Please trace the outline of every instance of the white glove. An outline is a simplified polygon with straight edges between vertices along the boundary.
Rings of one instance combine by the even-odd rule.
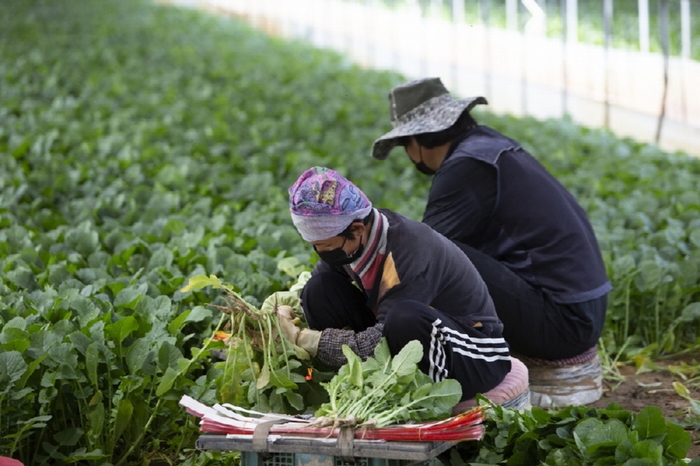
[[[278,319],[282,333],[291,343],[303,349],[314,357],[317,353],[321,335],[321,331],[314,330],[306,328],[302,329],[295,324],[300,320],[294,318],[293,309],[289,306],[280,306],[277,311]]]

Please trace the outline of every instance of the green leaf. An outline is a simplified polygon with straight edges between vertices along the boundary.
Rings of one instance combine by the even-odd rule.
[[[174,318],[167,328],[170,335],[175,336],[181,331],[187,321],[187,319],[192,310],[186,310]]]
[[[462,396],[462,389],[461,385],[457,380],[451,379],[446,379],[434,384],[429,395],[430,404],[434,405],[436,409],[436,414],[439,413],[451,410],[460,400]]]
[[[97,232],[93,230],[89,230],[90,226],[88,224],[84,224],[77,228],[69,230],[66,235],[66,243],[72,247],[82,255],[86,257],[91,253],[98,249],[99,245],[99,236]]]
[[[90,430],[88,431],[88,435],[93,438],[97,438],[101,435],[104,428],[105,422],[105,409],[103,403],[98,403],[88,414],[87,416],[90,423]]]
[[[179,375],[177,371],[171,367],[168,367],[165,373],[162,377],[158,386],[156,390],[156,396],[162,396],[171,389],[175,381]]]
[[[168,368],[176,369],[178,366],[178,362],[183,356],[180,350],[167,341],[163,341],[160,348],[158,352],[158,365],[160,370],[164,371]]]
[[[128,427],[133,413],[133,405],[130,400],[123,398],[118,403],[114,424],[113,441],[116,442]]]
[[[700,248],[700,228],[695,228],[690,231],[689,235],[689,239],[692,244],[697,247]]]
[[[664,276],[664,271],[661,266],[652,260],[641,261],[639,265],[639,274],[635,277],[635,281],[640,291],[653,291],[659,286]]]
[[[677,459],[682,459],[686,457],[692,444],[690,434],[682,427],[671,422],[666,422],[666,435],[662,441],[662,445],[666,453]]]
[[[273,386],[281,388],[285,388],[289,390],[294,390],[298,389],[298,385],[291,380],[287,375],[285,369],[278,369],[270,372],[270,380]]]
[[[119,291],[115,299],[114,304],[115,308],[124,308],[134,310],[139,301],[143,298],[149,286],[145,283],[138,286],[139,287],[131,286],[127,287]]]
[[[9,351],[0,353],[0,384],[0,393],[3,393],[12,388],[13,384],[22,377],[27,369],[27,365],[22,356],[18,351]]]
[[[16,351],[20,353],[23,353],[30,347],[30,343],[28,339],[16,338],[13,337],[10,341],[0,346],[6,351]],[[18,332],[23,332],[17,329],[12,329]]]
[[[189,279],[188,284],[179,291],[184,292],[197,291],[210,286],[215,289],[222,288],[223,285],[221,280],[213,274],[208,277],[204,275],[197,275]]]
[[[700,320],[700,302],[694,302],[689,304],[681,311],[681,315],[677,318],[677,322],[683,322],[687,323],[694,322]]]
[[[16,316],[6,322],[2,329],[3,335],[7,330],[11,329],[15,329],[26,330],[27,326],[26,319],[20,316]]]
[[[391,367],[393,372],[395,372],[398,376],[409,375],[415,373],[417,365],[423,357],[423,348],[421,343],[416,340],[412,340],[405,345],[397,355],[393,358]]]
[[[119,344],[123,343],[127,336],[138,329],[139,325],[135,317],[131,316],[127,316],[115,322],[105,326],[105,332],[111,337],[114,342]]]
[[[607,447],[615,447],[621,442],[627,438],[627,428],[623,423],[616,419],[612,419],[606,422],[604,422],[596,418],[591,418],[582,420],[574,429],[574,438],[581,452],[587,457],[592,457],[599,449]]]
[[[633,445],[630,452],[631,454],[631,459],[629,459],[624,463],[627,465],[634,466],[635,464],[640,466],[647,465],[660,465],[664,464],[663,457],[663,446],[650,439],[646,440],[643,440]]]
[[[624,278],[632,273],[636,269],[636,265],[635,260],[631,255],[626,255],[621,257],[616,258],[612,264],[613,276],[619,280]]]
[[[414,399],[419,399],[428,396],[433,388],[433,384],[431,383],[427,383],[422,385],[413,392],[412,395]]]
[[[279,261],[277,265],[278,269],[282,271],[287,275],[293,278],[297,278],[301,273],[305,271],[308,266],[300,262],[298,258],[291,256],[293,257],[286,257]]]
[[[104,454],[101,449],[96,449],[88,452],[86,448],[82,447],[72,452],[68,457],[63,460],[67,463],[75,463],[83,461],[95,461],[106,458],[108,456]]]
[[[163,247],[154,252],[150,259],[149,258],[148,267],[149,269],[168,268],[172,265],[174,258],[174,254],[167,248]]]
[[[269,365],[266,360],[256,380],[256,387],[258,390],[262,390],[267,387],[270,381],[270,375],[271,373]]]
[[[345,379],[351,384],[362,389],[363,385],[363,374],[360,357],[347,345],[342,345],[342,351],[347,360],[347,371]]]
[[[69,427],[55,434],[53,437],[61,446],[75,446],[79,442],[83,435],[83,430],[79,428],[75,427]]]
[[[634,420],[633,426],[633,430],[637,431],[642,439],[648,439],[657,437],[663,435],[666,430],[666,423],[662,411],[657,406],[647,406],[640,411]]]
[[[213,314],[211,310],[206,308],[202,306],[195,306],[185,317],[184,322],[200,322],[212,317]]]
[[[31,376],[35,371],[41,364],[47,356],[44,354],[29,363],[23,375],[19,380],[15,382],[15,390],[22,390]]]
[[[82,354],[86,352],[88,347],[92,344],[92,340],[80,331],[76,331],[71,333],[69,337],[72,343],[76,350]]]
[[[131,373],[134,374],[141,371],[149,355],[151,344],[145,339],[136,339],[126,352],[125,359]]]
[[[91,299],[82,296],[73,299],[70,301],[69,308],[75,310],[77,315],[80,326],[84,327],[99,317],[101,313],[100,309],[97,306]]]
[[[86,369],[89,379],[94,387],[97,388],[98,386],[98,370],[97,370],[99,362],[99,351],[97,343],[93,343],[88,346],[85,353],[86,363]]]
[[[302,412],[305,408],[304,398],[299,394],[292,391],[286,391],[283,395],[287,400],[291,406],[295,409]]]

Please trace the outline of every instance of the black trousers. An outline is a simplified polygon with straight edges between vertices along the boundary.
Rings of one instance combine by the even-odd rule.
[[[458,380],[462,387],[462,400],[473,398],[476,393],[483,393],[497,386],[509,371],[511,366],[509,354],[501,338],[492,339],[489,326],[477,330],[467,320],[462,321],[414,300],[405,300],[392,307],[384,318],[383,335],[387,340],[392,355],[396,355],[409,341],[419,340],[423,347],[423,357],[419,365],[420,370],[429,375],[434,382],[450,378]],[[378,320],[367,306],[364,293],[341,275],[331,272],[315,274],[309,281],[302,292],[302,304],[308,324],[312,328],[322,330],[328,328],[349,328],[358,332],[375,325]]]
[[[455,243],[463,250],[475,266],[486,283],[496,308],[497,313],[504,325],[503,334],[513,353],[543,359],[564,359],[578,355],[596,345],[604,325],[607,306],[607,295],[589,301],[572,304],[563,304],[554,302],[545,295],[542,290],[531,285],[500,262],[485,254],[464,244]]]

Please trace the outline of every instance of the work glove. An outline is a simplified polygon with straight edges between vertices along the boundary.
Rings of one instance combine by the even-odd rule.
[[[303,315],[303,311],[301,305],[298,292],[286,291],[278,291],[269,296],[263,303],[260,308],[260,312],[270,312],[277,308],[284,306],[292,307],[293,315]]]
[[[292,308],[289,306],[280,306],[277,311],[278,319],[282,333],[290,342],[306,351],[312,356],[317,355],[320,338],[322,332],[306,328],[302,329],[296,325]]]

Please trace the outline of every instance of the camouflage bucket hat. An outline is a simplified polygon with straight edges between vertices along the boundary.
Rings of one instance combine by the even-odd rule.
[[[459,100],[454,98],[447,90],[439,78],[427,78],[408,82],[392,89],[389,95],[392,124],[394,129],[380,137],[373,143],[372,156],[381,160],[386,159],[388,155],[397,144],[397,139],[406,136],[412,136],[417,134],[439,132],[452,126],[465,111],[470,111],[476,104],[488,104],[484,97],[473,97]]]

